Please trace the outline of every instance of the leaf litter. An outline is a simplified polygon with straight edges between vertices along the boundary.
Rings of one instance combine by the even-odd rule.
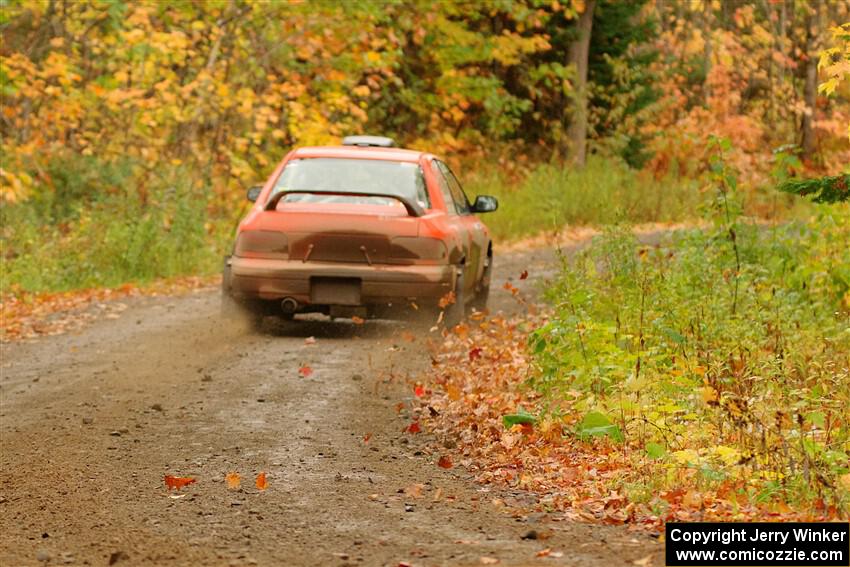
[[[612,424],[592,415],[582,423],[587,414],[575,407],[579,395],[565,391],[565,402],[558,416],[541,411],[542,396],[525,383],[534,370],[533,359],[527,348],[529,332],[545,322],[545,314],[534,312],[518,318],[484,317],[461,324],[445,334],[431,367],[415,386],[416,400],[422,409],[422,420],[437,440],[431,450],[438,453],[446,439],[456,443],[456,453],[481,484],[492,484],[527,491],[537,496],[536,510],[561,511],[565,519],[617,525],[626,524],[647,531],[659,531],[667,521],[823,520],[836,512],[825,509],[817,513],[794,511],[788,505],[762,504],[740,497],[741,483],[731,480],[709,490],[701,487],[698,475],[678,475],[678,486],[668,484],[653,491],[623,491],[629,483],[639,486],[654,474],[672,474],[678,469],[660,465],[612,429]],[[436,463],[445,470],[453,466],[452,455],[442,454]],[[519,292],[509,284],[505,287],[515,295]],[[547,556],[558,557],[557,552],[549,551]]]

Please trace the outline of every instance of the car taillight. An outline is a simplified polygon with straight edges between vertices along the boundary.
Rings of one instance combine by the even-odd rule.
[[[442,240],[424,237],[394,237],[391,241],[390,257],[394,260],[408,263],[442,263],[446,261],[447,257],[447,249]]]
[[[240,257],[255,258],[288,259],[288,240],[284,233],[272,231],[255,230],[257,231],[244,231],[238,235],[235,247],[234,254]]]

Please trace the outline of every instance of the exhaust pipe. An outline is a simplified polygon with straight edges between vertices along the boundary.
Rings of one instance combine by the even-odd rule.
[[[298,308],[298,302],[294,298],[288,297],[283,299],[281,303],[281,307],[284,313],[290,314],[296,312]]]

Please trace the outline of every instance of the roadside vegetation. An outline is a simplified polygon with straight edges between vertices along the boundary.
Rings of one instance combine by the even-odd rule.
[[[427,382],[433,390],[427,402],[435,411],[427,426],[439,436],[459,441],[458,451],[483,482],[495,482],[538,492],[542,509],[560,509],[581,518],[612,523],[635,523],[656,529],[664,520],[720,520],[764,518],[843,519],[850,513],[850,271],[850,208],[846,204],[820,208],[811,219],[770,227],[719,218],[714,229],[675,231],[658,246],[641,245],[626,226],[614,226],[574,259],[564,258],[561,272],[545,294],[552,308],[514,320],[476,318],[449,337]]]

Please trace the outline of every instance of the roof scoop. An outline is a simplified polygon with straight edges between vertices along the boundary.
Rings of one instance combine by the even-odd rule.
[[[395,147],[395,143],[393,139],[387,137],[363,135],[357,135],[355,136],[347,136],[343,138],[342,145],[347,146],[374,147],[384,147],[386,148]]]

